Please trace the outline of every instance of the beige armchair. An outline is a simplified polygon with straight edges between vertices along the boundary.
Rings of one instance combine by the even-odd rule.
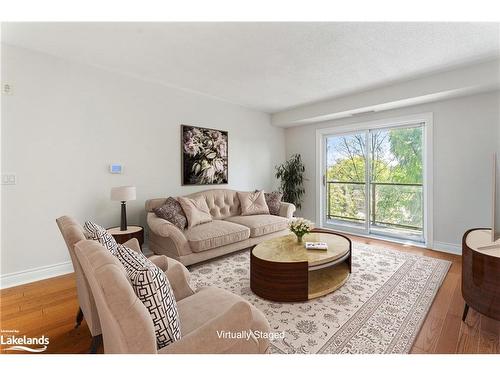
[[[84,230],[78,222],[69,216],[63,216],[55,220],[58,226],[64,239],[68,249],[74,269],[79,303],[79,307],[76,318],[76,328],[80,326],[84,317],[92,337],[90,353],[95,353],[100,345],[101,339],[101,328],[97,310],[90,288],[74,251],[74,247],[77,242],[86,239]],[[177,261],[169,259],[165,256],[160,256],[154,255],[148,258],[165,272],[170,264],[170,273],[178,277],[177,274],[183,272],[182,268],[176,267]],[[124,245],[140,253],[140,245],[135,238],[124,243]],[[185,290],[181,290],[177,293],[187,293]]]
[[[154,327],[148,311],[134,293],[122,264],[103,247],[95,241],[85,240],[76,243],[75,252],[95,301],[103,335],[105,353],[264,353],[268,351],[269,341],[265,337],[270,328],[264,315],[244,299],[227,291],[213,287],[202,288],[196,294],[191,290],[186,276],[190,273],[180,263],[168,268],[167,276],[175,292],[181,324],[182,339],[157,351]],[[246,332],[249,338],[235,338],[234,334]],[[232,337],[219,337],[225,334],[233,333]]]

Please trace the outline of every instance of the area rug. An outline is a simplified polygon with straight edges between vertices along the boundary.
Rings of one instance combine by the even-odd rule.
[[[226,289],[246,299],[264,313],[270,323],[271,331],[282,337],[271,340],[271,353],[405,353],[409,352],[437,292],[451,265],[448,261],[360,244],[353,242],[352,274],[346,283],[338,290],[326,296],[301,303],[279,303],[265,300],[253,294],[250,288],[249,271],[250,263],[248,250],[217,259],[207,263],[191,267],[191,284],[195,289],[211,285]]]

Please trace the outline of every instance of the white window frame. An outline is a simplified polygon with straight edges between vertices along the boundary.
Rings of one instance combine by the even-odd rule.
[[[347,233],[375,238],[382,238],[389,241],[396,242],[411,243],[418,246],[433,247],[433,113],[429,112],[427,113],[415,114],[401,117],[382,119],[319,129],[316,130],[316,179],[315,183],[316,191],[316,225],[320,227],[325,227],[323,211],[325,204],[322,198],[325,193],[326,186],[323,185],[323,176],[326,169],[325,163],[326,145],[325,147],[324,136],[380,129],[410,126],[419,123],[423,123],[423,129],[424,133],[423,142],[423,155],[424,167],[423,180],[424,202],[424,242],[420,243],[382,236],[370,234],[369,235],[361,234],[355,230],[349,231],[347,227],[343,232]]]

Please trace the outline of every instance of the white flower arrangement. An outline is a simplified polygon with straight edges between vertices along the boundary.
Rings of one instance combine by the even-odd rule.
[[[299,242],[301,242],[303,235],[304,235],[311,232],[311,231],[314,227],[314,223],[309,220],[303,218],[297,217],[299,218],[294,218],[290,220],[288,225],[291,232],[293,232],[297,237]]]

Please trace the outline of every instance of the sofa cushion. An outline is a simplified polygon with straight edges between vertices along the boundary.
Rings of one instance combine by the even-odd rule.
[[[177,227],[181,230],[185,229],[187,225],[187,219],[185,214],[179,202],[175,198],[169,197],[165,202],[164,206],[153,208],[155,215],[168,221]]]
[[[247,227],[226,221],[218,220],[213,220],[212,222],[203,224],[187,229],[184,234],[193,252],[199,252],[238,242],[248,239],[250,235],[250,229]]]
[[[251,238],[262,236],[271,233],[286,229],[288,225],[288,219],[280,216],[268,215],[254,215],[250,216],[237,216],[228,218],[225,220],[230,222],[242,225],[250,229],[250,236]]]
[[[194,226],[212,221],[212,217],[204,197],[202,195],[192,198],[183,197],[179,197],[178,200],[187,218],[188,224],[188,228],[196,227]]]
[[[269,209],[265,200],[264,191],[257,191],[255,192],[237,192],[240,201],[241,209],[241,215],[245,216],[248,215],[269,214]]]
[[[164,272],[154,264],[141,253],[136,252],[122,245],[117,246],[116,256],[124,267],[135,293],[147,309],[150,314],[154,326],[158,350],[180,339],[181,335],[180,322],[176,300],[168,279]]]
[[[182,335],[185,336],[209,321],[221,315],[235,304],[242,301],[249,303],[241,297],[228,291],[216,287],[210,286],[199,289],[197,293],[185,298],[178,302],[178,308],[181,324]],[[265,317],[253,306],[251,306],[252,314],[253,318],[252,329],[266,331],[267,323]]]

